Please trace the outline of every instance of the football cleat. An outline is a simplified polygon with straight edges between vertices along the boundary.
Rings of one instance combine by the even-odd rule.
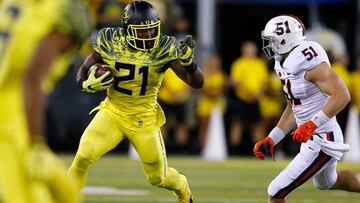
[[[180,174],[186,183],[186,188],[182,189],[184,190],[178,192],[174,192],[174,193],[177,198],[177,202],[180,203],[194,203],[193,197],[191,193],[190,189],[188,185],[186,177],[182,174],[180,172]]]

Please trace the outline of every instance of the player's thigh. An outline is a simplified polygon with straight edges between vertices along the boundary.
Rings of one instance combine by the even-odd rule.
[[[327,165],[330,161],[331,157],[319,150],[315,150],[310,147],[306,144],[303,144],[300,152],[278,176],[273,180],[269,186],[268,190],[268,194],[273,197],[281,199],[285,198],[288,194],[303,184],[308,180],[325,169]]]
[[[78,150],[78,154],[82,156],[90,161],[94,161],[109,151],[116,147],[123,138],[123,134],[120,130],[116,116],[113,112],[107,109],[101,109],[96,115],[88,126],[84,132],[80,141],[79,149]]]
[[[144,132],[136,132],[128,137],[132,145],[133,145],[137,152],[140,158],[144,164],[151,164],[156,163],[163,164],[166,159],[165,146],[162,137],[160,129],[155,129],[150,131]]]

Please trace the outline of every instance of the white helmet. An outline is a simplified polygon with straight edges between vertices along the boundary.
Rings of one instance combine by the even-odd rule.
[[[284,54],[290,51],[304,41],[306,37],[304,36],[305,30],[303,23],[296,17],[288,15],[281,15],[271,19],[266,25],[264,30],[261,33],[263,41],[263,50],[266,56],[270,59],[276,55]]]

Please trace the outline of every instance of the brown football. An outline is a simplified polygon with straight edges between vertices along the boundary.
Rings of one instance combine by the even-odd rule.
[[[100,77],[108,71],[110,71],[110,74],[102,81],[106,81],[111,79],[115,76],[114,75],[112,71],[111,67],[105,64],[104,64],[97,63],[97,64],[93,65],[97,67],[96,70],[95,76],[96,78]]]

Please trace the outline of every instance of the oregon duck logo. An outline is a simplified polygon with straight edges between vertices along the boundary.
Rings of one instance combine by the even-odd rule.
[[[122,18],[124,23],[128,23],[127,22],[130,17],[130,14],[129,16],[128,10],[124,10],[123,13]]]

